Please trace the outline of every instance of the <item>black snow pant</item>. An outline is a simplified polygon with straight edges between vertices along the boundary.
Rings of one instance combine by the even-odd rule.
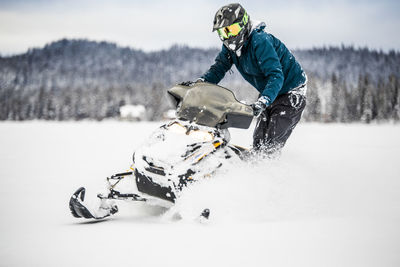
[[[304,95],[293,92],[289,92],[289,93],[278,96],[272,104],[259,116],[253,135],[253,147],[254,151],[262,153],[269,157],[274,157],[279,155],[288,138],[299,121],[306,104],[306,98]]]

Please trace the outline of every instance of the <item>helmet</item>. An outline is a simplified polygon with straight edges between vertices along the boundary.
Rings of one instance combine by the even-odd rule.
[[[243,45],[250,35],[251,25],[248,14],[245,10],[241,5],[237,3],[233,3],[220,8],[215,15],[213,26],[213,31],[217,31],[221,40],[227,48],[233,51],[239,50]]]

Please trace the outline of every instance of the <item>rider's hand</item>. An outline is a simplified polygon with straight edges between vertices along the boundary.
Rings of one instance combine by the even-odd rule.
[[[253,113],[255,117],[261,116],[259,115],[266,109],[269,104],[269,98],[265,96],[261,96],[256,102],[251,105],[251,106],[253,109]]]
[[[193,86],[195,84],[200,82],[204,82],[205,80],[203,78],[199,78],[195,81],[187,81],[179,83],[179,85],[188,86]]]

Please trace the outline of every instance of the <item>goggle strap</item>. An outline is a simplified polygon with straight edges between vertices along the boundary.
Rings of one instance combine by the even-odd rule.
[[[245,24],[243,25],[246,25],[248,21],[248,18],[247,11],[244,15],[243,20],[242,18],[242,22]]]

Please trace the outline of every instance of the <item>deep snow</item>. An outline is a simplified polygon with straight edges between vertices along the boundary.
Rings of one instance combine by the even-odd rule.
[[[84,184],[88,189],[87,195],[94,195],[103,186],[105,177],[128,168],[131,162],[131,154],[160,123],[126,123],[108,121],[100,123],[94,122],[65,123],[45,122],[0,122],[0,266],[259,266],[400,266],[400,125],[374,125],[300,124],[288,142],[280,160],[245,164],[235,164],[230,171],[198,184],[187,191],[171,212],[134,203],[121,203],[119,213],[112,219],[98,223],[92,223],[73,218],[68,211],[68,200],[73,191]],[[251,139],[251,130],[232,130],[232,143],[248,146]],[[193,219],[203,207],[211,208],[211,220],[204,225]],[[175,209],[182,214],[183,220],[177,221],[171,218]]]

